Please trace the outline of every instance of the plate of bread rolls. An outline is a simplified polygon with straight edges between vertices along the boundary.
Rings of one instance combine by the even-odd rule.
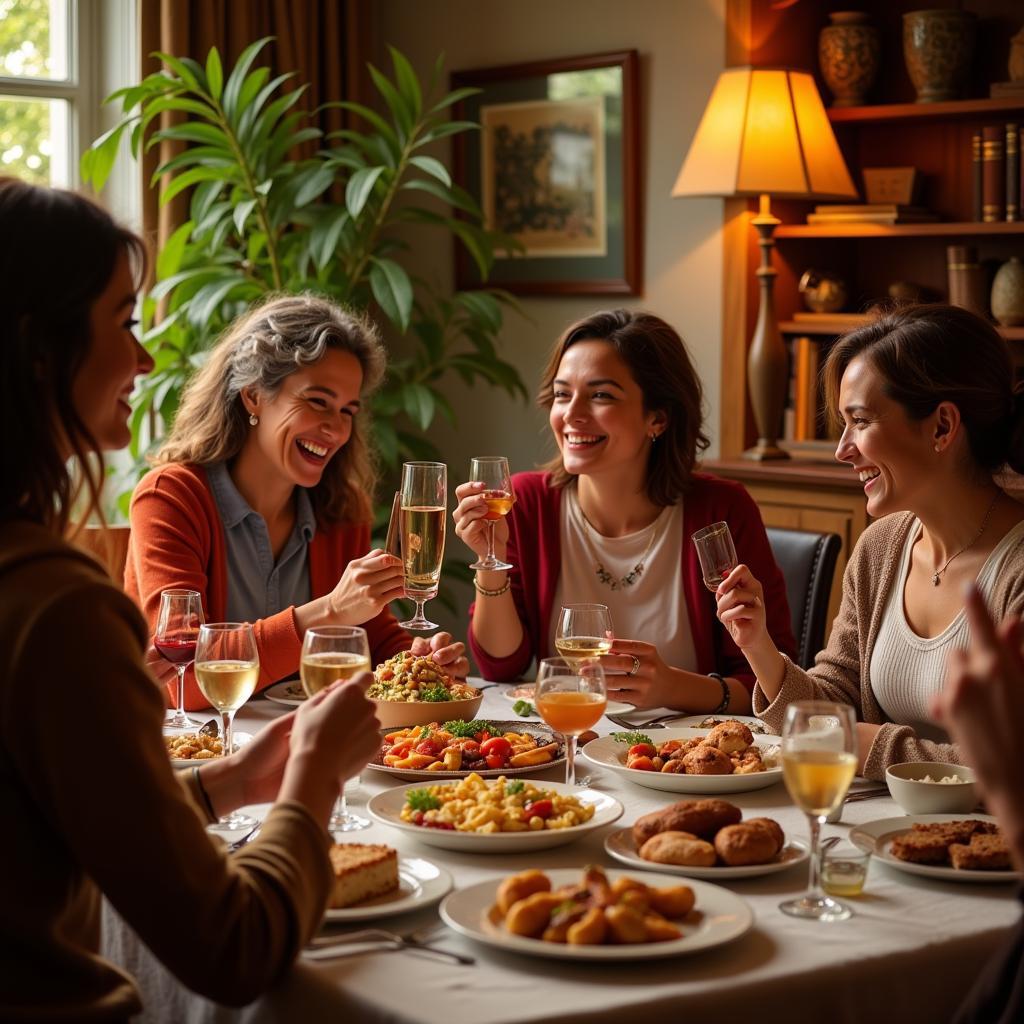
[[[690,877],[720,880],[745,878],[784,871],[807,860],[809,851],[803,842],[787,840],[781,827],[773,819],[762,817],[743,818],[741,809],[723,799],[683,800],[642,816],[632,826],[614,831],[605,839],[605,849],[611,857],[632,867]]]
[[[616,732],[589,742],[582,749],[583,756],[598,766],[609,768],[638,785],[666,792],[705,794],[728,794],[761,789],[783,781],[778,737],[754,735],[745,724],[737,721],[725,721],[711,730],[679,729],[653,729],[648,732]]]

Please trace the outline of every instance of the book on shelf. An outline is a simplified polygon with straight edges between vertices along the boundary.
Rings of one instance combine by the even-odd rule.
[[[857,204],[817,204],[814,211],[817,214],[856,214],[860,213],[913,214],[930,214],[931,212],[924,207],[917,205],[894,203],[861,203]]]
[[[796,311],[793,315],[793,320],[811,326],[834,326],[844,329],[863,325],[872,319],[871,314],[865,313]]]
[[[1005,129],[1003,125],[989,125],[982,128],[982,221],[986,223],[994,223],[1005,219],[1006,209]]]
[[[1005,197],[1006,202],[1005,211],[1005,221],[1014,222],[1021,219],[1020,202],[1020,140],[1019,127],[1017,123],[1012,122],[1005,125],[1005,168],[1006,174]]]
[[[982,150],[982,135],[980,129],[972,134],[972,221],[981,223],[983,214]]]
[[[807,215],[807,223],[820,225],[857,223],[896,224],[934,222],[939,220],[938,216],[931,211],[916,209],[905,209],[889,211],[829,212],[815,212]]]
[[[793,344],[793,361],[795,365],[793,441],[813,440],[816,435],[818,417],[819,365],[819,346],[812,338],[805,336],[795,337]]]

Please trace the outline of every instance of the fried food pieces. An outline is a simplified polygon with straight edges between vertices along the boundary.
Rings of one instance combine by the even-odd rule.
[[[755,743],[752,731],[746,724],[733,720],[718,723],[706,736],[684,740],[674,739],[668,740],[655,747],[652,743],[635,744],[628,751],[625,760],[626,767],[639,770],[678,774],[711,775],[748,774],[766,770],[761,750]]]
[[[678,801],[658,811],[651,812],[638,818],[633,827],[633,836],[638,850],[651,837],[661,832],[670,831],[686,832],[703,839],[712,839],[722,827],[740,822],[742,815],[740,809],[727,801],[716,799]]]
[[[504,879],[499,887],[490,919],[502,920],[507,931],[518,936],[573,945],[632,944],[666,941],[682,937],[682,933],[676,922],[692,912],[695,902],[693,890],[685,884],[656,889],[634,878],[621,877],[611,884],[601,867],[585,867],[580,883],[553,889],[549,878],[540,871],[532,870]],[[510,903],[510,898],[528,893]]]
[[[889,845],[893,857],[912,863],[954,867],[963,870],[1006,870],[1012,867],[1008,845],[995,824],[974,819],[943,822],[917,823],[908,831],[894,837]]]

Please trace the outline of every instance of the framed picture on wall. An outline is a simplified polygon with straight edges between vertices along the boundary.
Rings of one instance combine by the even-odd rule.
[[[635,50],[452,73],[451,88],[474,87],[481,91],[461,101],[455,117],[480,122],[481,132],[455,136],[455,179],[479,202],[488,228],[510,235],[522,247],[514,256],[498,256],[487,284],[520,294],[640,294],[642,286],[641,255],[638,90],[638,58]],[[456,284],[461,290],[482,284],[476,265],[461,246],[456,251]]]

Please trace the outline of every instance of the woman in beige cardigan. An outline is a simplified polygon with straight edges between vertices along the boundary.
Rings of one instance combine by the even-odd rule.
[[[949,652],[966,648],[970,639],[963,598],[966,585],[976,584],[996,622],[1024,610],[1024,507],[1005,495],[992,476],[1005,466],[1024,472],[1024,397],[1013,389],[1013,368],[1006,344],[987,322],[957,307],[916,306],[887,314],[842,338],[832,349],[824,369],[826,395],[843,432],[835,455],[863,481],[869,515],[876,520],[860,538],[844,574],[842,602],[826,648],[806,672],[779,653],[766,630],[762,586],[745,565],[737,566],[718,589],[718,614],[755,671],[754,711],[778,730],[789,702],[822,698],[854,705],[858,715],[859,772],[881,780],[888,765],[912,760],[961,761],[962,754],[930,720],[930,699],[943,688]]]

